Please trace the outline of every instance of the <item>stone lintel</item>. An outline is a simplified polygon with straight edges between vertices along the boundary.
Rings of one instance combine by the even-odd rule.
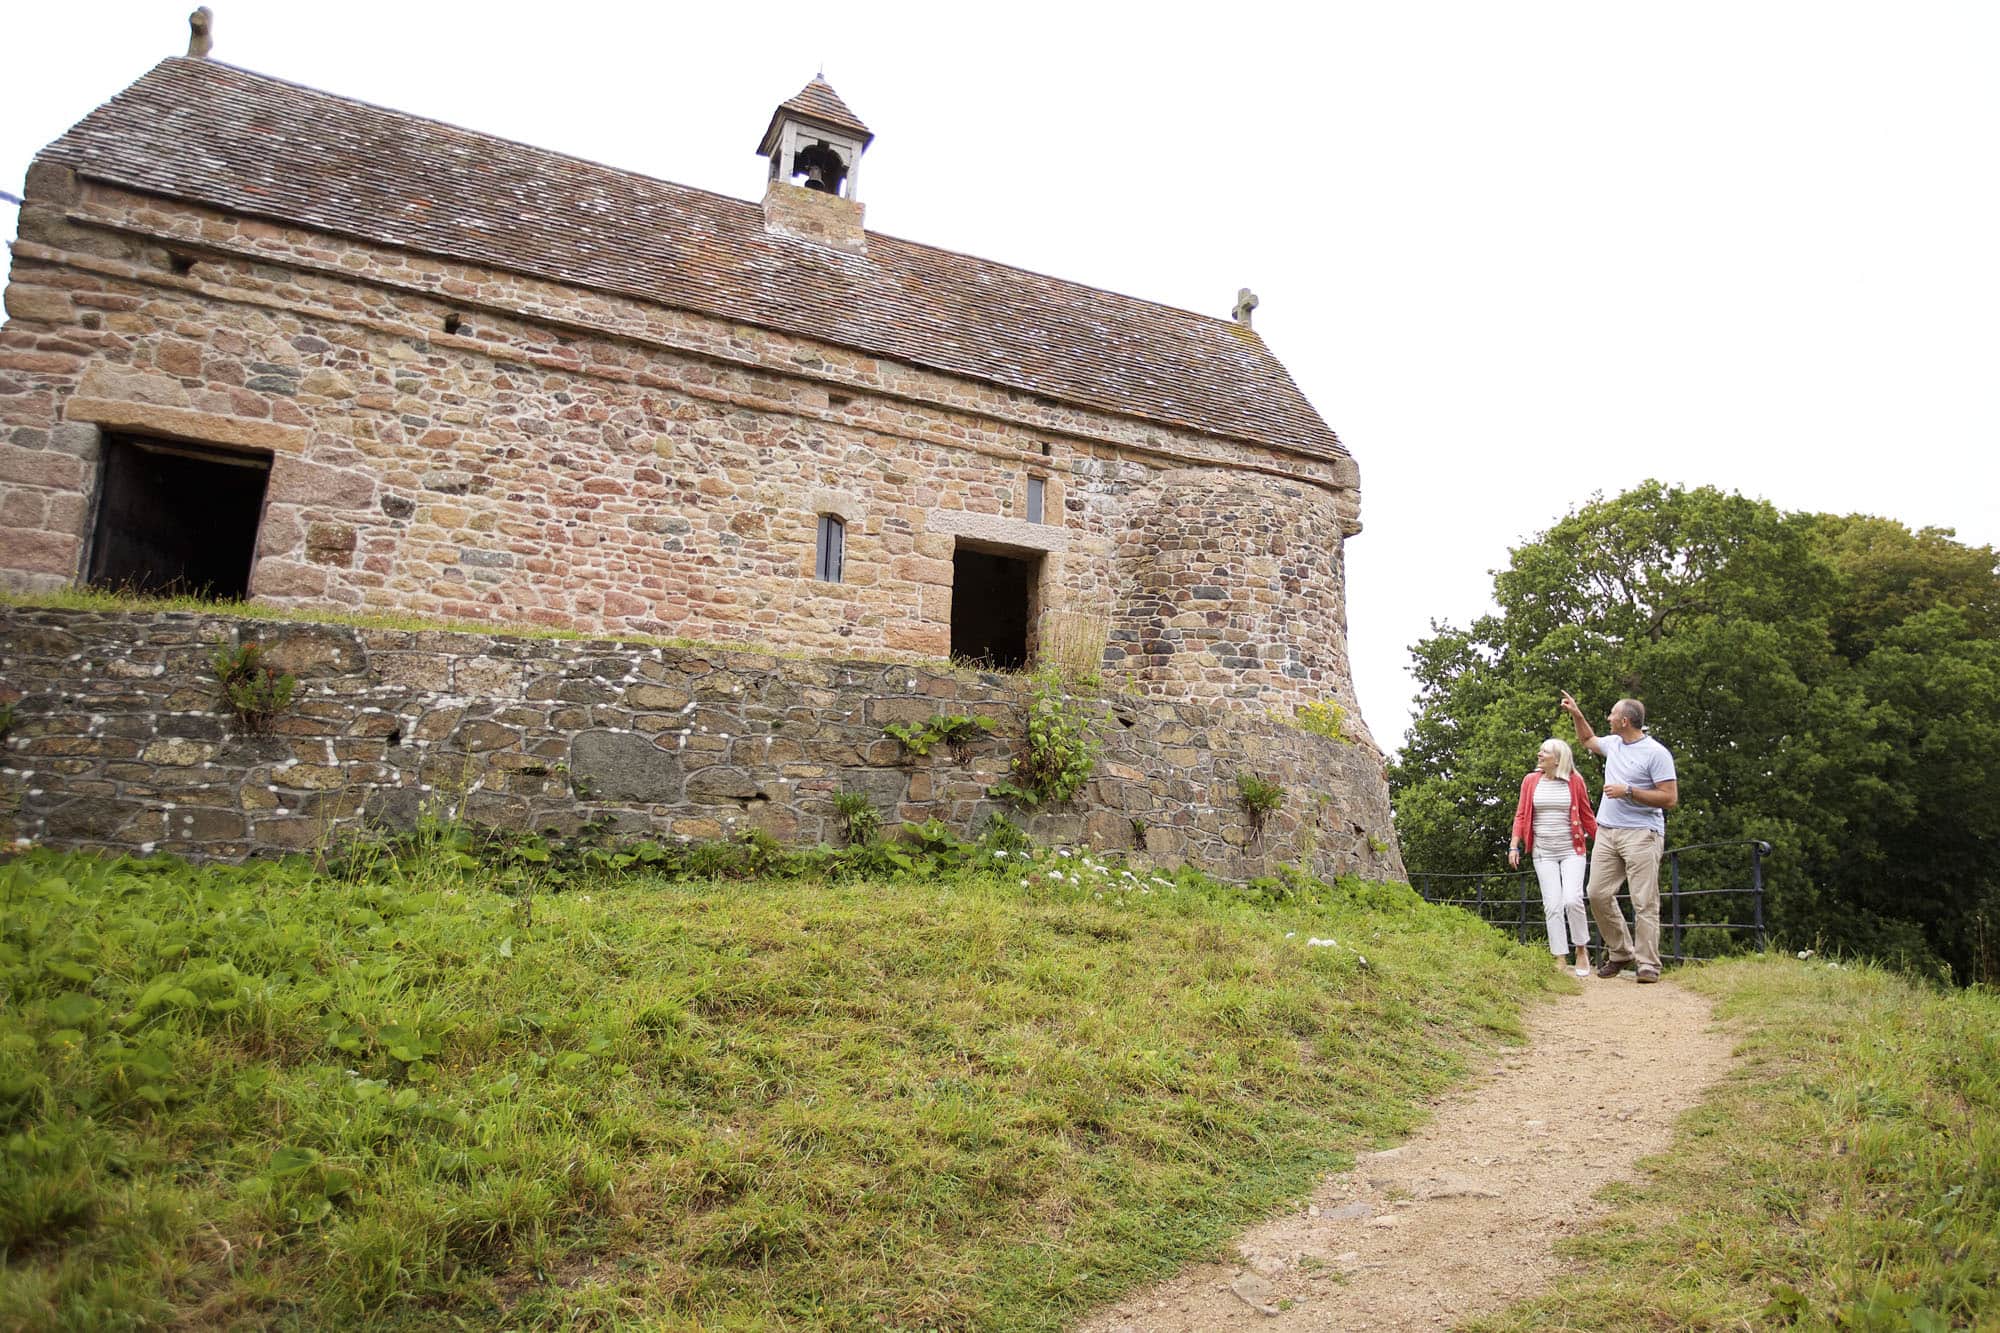
[[[103,429],[129,431],[191,443],[292,454],[303,454],[308,436],[307,428],[257,419],[228,416],[181,407],[144,402],[88,397],[72,397],[65,403],[65,420],[93,424]]]
[[[855,524],[865,517],[868,507],[865,499],[853,493],[824,488],[816,488],[810,492],[807,499],[808,507],[816,514],[829,514],[841,519],[843,523]]]
[[[1071,534],[1061,527],[1001,516],[958,510],[933,510],[926,517],[926,532],[953,536],[969,544],[1047,553],[1067,551],[1071,545]]]

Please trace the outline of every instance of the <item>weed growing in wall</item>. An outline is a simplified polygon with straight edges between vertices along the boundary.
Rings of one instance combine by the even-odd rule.
[[[261,731],[275,715],[289,705],[296,688],[296,679],[290,673],[280,673],[263,663],[261,646],[254,642],[246,642],[233,647],[219,647],[212,660],[213,671],[220,685],[223,701],[230,707],[243,731],[254,733]]]
[[[842,790],[833,795],[834,808],[842,823],[842,832],[847,845],[859,846],[873,841],[879,833],[881,825],[880,816],[864,792],[853,790]]]
[[[1338,741],[1351,743],[1354,738],[1347,728],[1347,711],[1336,701],[1326,699],[1299,706],[1291,722],[1300,729]]]
[[[1239,801],[1245,811],[1254,834],[1261,834],[1268,817],[1283,806],[1286,794],[1283,786],[1276,781],[1248,772],[1238,772],[1237,779]]]
[[[1094,690],[1100,685],[1104,651],[1109,638],[1110,615],[1102,610],[1053,609],[1043,613],[1037,621],[1037,661],[1043,667],[1053,671],[1075,689]]]
[[[884,729],[886,734],[895,739],[909,752],[920,757],[927,756],[936,745],[943,744],[956,762],[963,764],[969,761],[972,743],[980,737],[998,731],[998,725],[992,718],[954,714],[936,714],[919,724],[890,723]]]
[[[1093,772],[1099,743],[1092,730],[1098,716],[1093,702],[1069,693],[1059,671],[1049,666],[1036,671],[1030,691],[1025,749],[1014,759],[1008,778],[990,788],[992,794],[1031,807],[1070,800],[1079,793]]]

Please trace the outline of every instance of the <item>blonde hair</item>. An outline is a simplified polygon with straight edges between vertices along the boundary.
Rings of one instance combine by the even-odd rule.
[[[1568,743],[1558,738],[1551,737],[1542,742],[1537,754],[1553,751],[1558,761],[1555,776],[1565,781],[1574,773],[1574,758],[1572,750]]]

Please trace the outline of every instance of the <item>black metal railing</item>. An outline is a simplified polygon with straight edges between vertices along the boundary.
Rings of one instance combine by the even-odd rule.
[[[1764,910],[1763,860],[1772,853],[1772,844],[1759,839],[1702,843],[1667,849],[1662,868],[1661,899],[1662,961],[1669,962],[1703,961],[1729,953],[1764,949],[1767,944]],[[1497,927],[1512,929],[1520,943],[1546,939],[1539,884],[1533,868],[1489,872],[1457,873],[1410,872],[1410,882],[1427,901],[1466,908]],[[1603,945],[1593,916],[1590,923],[1590,946],[1595,954]],[[1630,918],[1630,895],[1622,889],[1616,896],[1621,910]],[[1747,849],[1748,865],[1717,854]],[[1748,921],[1732,920],[1736,915],[1748,915]]]

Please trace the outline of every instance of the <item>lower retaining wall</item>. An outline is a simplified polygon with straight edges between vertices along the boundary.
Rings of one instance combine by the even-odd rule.
[[[117,613],[0,607],[0,702],[14,697],[12,729],[0,747],[0,822],[16,836],[59,847],[162,851],[222,860],[311,849],[371,827],[408,828],[425,809],[487,825],[567,832],[603,819],[631,838],[713,839],[757,827],[788,843],[839,842],[836,792],[865,791],[886,821],[939,819],[966,835],[1002,809],[1040,840],[1140,852],[1163,866],[1185,862],[1239,880],[1303,858],[1320,873],[1402,878],[1380,757],[1373,747],[1316,736],[1269,717],[1112,693],[1097,702],[1101,748],[1094,777],[1074,802],[1030,815],[987,797],[1022,742],[1026,686],[1015,677],[878,662],[798,660],[740,651],[263,621],[184,612]],[[293,702],[250,735],[221,702],[212,664],[217,648],[255,640],[268,663],[299,678]],[[918,759],[883,732],[888,723],[920,723],[937,713],[983,714],[1002,724],[960,764],[940,747]],[[1242,771],[1283,784],[1286,803],[1254,836],[1237,794]]]

